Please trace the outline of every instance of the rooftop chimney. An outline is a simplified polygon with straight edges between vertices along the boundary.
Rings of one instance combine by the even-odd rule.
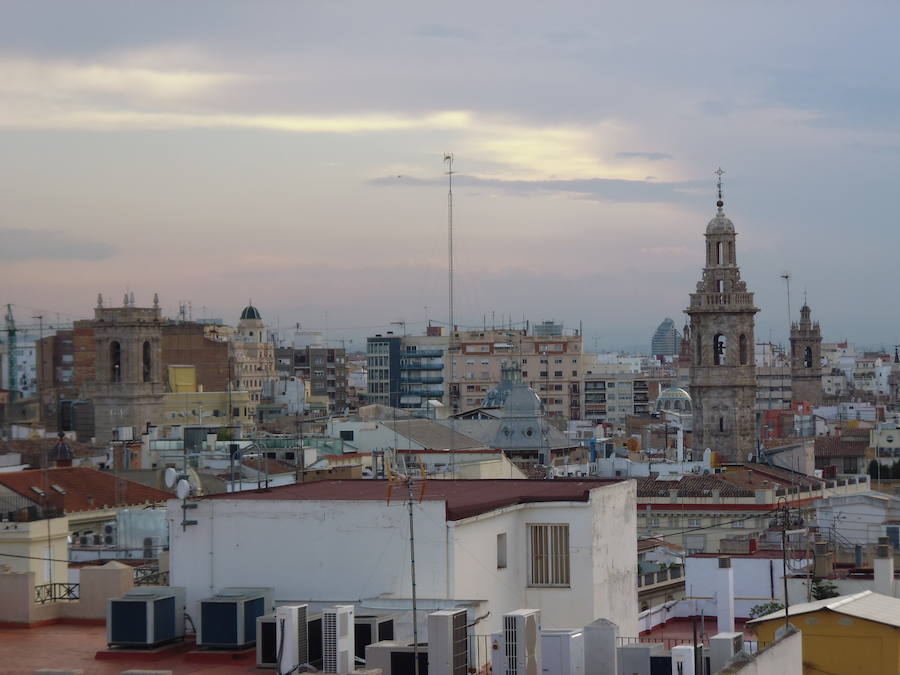
[[[734,607],[734,584],[733,571],[731,565],[732,559],[728,557],[718,557],[716,604],[717,612],[718,632],[733,632],[735,612]]]
[[[874,573],[874,592],[894,598],[894,588],[895,584],[894,575],[894,560],[893,553],[890,541],[887,537],[879,537],[876,547],[876,553],[873,561]]]
[[[830,577],[833,573],[833,553],[829,551],[827,542],[814,542],[814,566],[813,573],[816,578],[825,578]]]

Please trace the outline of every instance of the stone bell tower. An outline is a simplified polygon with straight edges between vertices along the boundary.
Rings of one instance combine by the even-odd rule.
[[[749,455],[756,453],[756,426],[755,413],[756,385],[754,317],[758,310],[754,305],[753,293],[748,291],[736,261],[735,231],[732,221],[724,214],[721,184],[723,170],[719,169],[717,212],[706,228],[706,263],[695,293],[690,293],[690,306],[684,311],[690,316],[690,332],[693,353],[690,371],[690,392],[693,403],[693,444],[695,453],[709,447],[725,460],[746,461]]]
[[[90,386],[90,397],[93,401],[96,442],[102,444],[115,439],[115,428],[131,427],[135,438],[140,438],[148,423],[157,424],[162,421],[164,382],[161,354],[162,320],[158,299],[154,294],[153,307],[135,307],[133,294],[126,294],[122,307],[105,307],[99,295],[93,323],[96,352],[96,379]]]
[[[821,348],[822,339],[819,323],[811,321],[811,310],[804,300],[800,322],[792,324],[790,334],[791,356],[792,404],[804,401],[818,406],[822,401]]]

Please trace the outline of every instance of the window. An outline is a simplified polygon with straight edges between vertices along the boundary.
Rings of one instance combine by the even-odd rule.
[[[726,337],[720,333],[714,336],[713,347],[714,361],[714,365],[724,365],[726,362],[726,356],[727,344]]]
[[[350,442],[354,441],[354,430],[341,430],[339,433],[340,439],[343,441],[350,441]]]
[[[570,582],[569,557],[569,526],[565,524],[529,524],[529,586],[569,586]]]
[[[660,525],[660,518],[656,517],[652,518],[650,518],[648,522],[650,527],[659,527]]]
[[[688,519],[688,527],[700,527],[701,525],[701,519]]]
[[[143,382],[150,382],[151,380],[152,363],[151,356],[151,346],[148,340],[143,343],[142,354],[142,370]]]
[[[741,365],[748,365],[748,343],[747,338],[745,334],[741,334],[739,338],[739,349],[740,361]]]
[[[497,536],[497,569],[503,569],[507,567],[507,537],[506,533],[499,533]]]
[[[563,376],[563,372],[561,371],[554,371],[554,377],[561,377]]]
[[[121,382],[121,347],[119,341],[113,341],[110,345],[110,382]]]

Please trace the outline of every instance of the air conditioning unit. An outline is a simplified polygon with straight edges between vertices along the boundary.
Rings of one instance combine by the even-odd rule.
[[[584,675],[584,633],[580,630],[561,630],[542,630],[541,635],[541,646],[542,674],[547,675]]]
[[[107,601],[107,641],[110,646],[152,647],[182,638],[184,634],[184,589],[180,587],[145,587],[133,589],[120,598],[112,598]]]
[[[521,609],[503,615],[503,637],[506,660],[505,675],[541,675],[540,610],[534,609]]]
[[[323,672],[345,675],[355,670],[355,654],[353,625],[354,621],[354,605],[336,605],[324,610],[322,616],[322,668]]]
[[[354,622],[355,655],[357,659],[365,659],[365,648],[370,644],[387,640],[393,640],[396,615],[355,615]]]
[[[82,546],[86,546],[90,545],[91,537],[87,536],[80,536],[79,539],[79,545]]]
[[[280,673],[291,673],[297,670],[305,670],[309,662],[308,653],[308,641],[307,624],[308,604],[291,604],[279,606],[275,611],[277,652],[280,660],[278,667]]]
[[[256,635],[256,618],[271,611],[271,589],[253,588],[227,588],[215,596],[200,601],[200,608],[197,645],[203,647],[213,647],[231,649],[241,649],[255,643]]]
[[[730,660],[744,649],[743,633],[739,632],[723,632],[715,635],[709,639],[709,651],[711,672],[718,672],[723,669],[729,660]]]
[[[274,614],[267,614],[256,618],[256,646],[257,668],[274,668],[278,667],[277,650],[276,619]]]
[[[426,645],[420,643],[417,650],[413,644],[393,641],[382,641],[366,646],[366,670],[376,669],[381,671],[383,675],[415,675],[416,652],[418,652],[419,675],[428,675],[429,663],[428,649]]]
[[[428,659],[430,675],[465,675],[468,669],[468,644],[467,611],[463,609],[435,611],[427,616],[428,639]]]

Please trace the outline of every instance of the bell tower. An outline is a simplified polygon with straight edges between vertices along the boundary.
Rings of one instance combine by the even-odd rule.
[[[813,323],[810,316],[811,312],[810,308],[804,300],[799,323],[792,323],[790,336],[791,354],[792,401],[793,404],[804,401],[815,405],[822,404],[821,358],[821,334],[820,327],[818,322]]]
[[[736,235],[732,221],[724,214],[722,192],[722,168],[717,171],[717,212],[706,228],[706,263],[695,293],[690,293],[690,306],[684,311],[689,315],[692,356],[690,371],[690,392],[693,403],[693,431],[695,452],[710,448],[725,460],[743,461],[756,452],[756,426],[755,413],[756,385],[754,317],[758,310],[754,305],[753,294],[741,278],[736,259]]]

